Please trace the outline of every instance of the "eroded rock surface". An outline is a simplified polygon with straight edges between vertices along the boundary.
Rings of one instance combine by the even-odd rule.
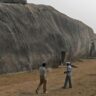
[[[90,53],[92,42],[94,42],[94,46],[96,46],[96,42],[94,41],[95,35],[90,27],[86,25],[80,21],[73,19],[59,12],[53,8],[49,6],[40,5],[28,4],[24,5],[20,4],[2,4],[1,2],[0,7],[0,73],[15,72],[19,71],[30,70],[33,68],[38,68],[39,64],[41,64],[43,61],[48,63],[48,66],[55,67],[59,65],[60,64],[60,60],[61,52],[64,51],[69,54],[68,55],[68,59],[70,57],[73,59],[83,57],[88,57]],[[92,55],[94,52],[94,56],[96,55],[95,53],[96,47],[94,47]],[[12,0],[8,0],[6,1],[10,1]]]

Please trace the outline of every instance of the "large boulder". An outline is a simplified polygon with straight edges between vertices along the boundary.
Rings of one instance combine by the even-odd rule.
[[[43,62],[47,62],[49,66],[53,67],[57,67],[60,63],[61,57],[60,57],[63,50],[65,53],[69,53],[67,58],[77,59],[82,57],[87,58],[90,54],[94,53],[89,50],[93,50],[95,54],[96,52],[96,44],[94,40],[95,36],[92,29],[91,28],[80,21],[71,18],[59,12],[53,8],[49,6],[39,5],[28,4],[24,5],[20,4],[0,4],[0,73],[14,72],[28,70],[32,70],[32,68],[38,68],[39,64]],[[92,46],[92,41],[94,44],[94,49]],[[93,55],[96,56],[96,54]]]
[[[26,4],[27,2],[27,0],[0,0],[0,3],[15,3]]]

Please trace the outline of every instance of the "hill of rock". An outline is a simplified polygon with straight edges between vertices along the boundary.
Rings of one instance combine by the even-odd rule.
[[[94,34],[92,29],[91,28],[80,21],[71,18],[59,12],[53,8],[49,6],[40,5],[28,4],[22,4],[0,3],[0,73],[15,72],[27,70],[31,70],[38,67],[42,62],[47,62],[48,66],[55,67],[59,65],[60,64],[61,56],[62,51],[63,51],[68,54],[68,58],[76,59],[78,58],[91,56],[95,56],[96,44],[94,38],[95,38],[95,34]],[[12,1],[10,0],[4,0],[7,1]],[[19,0],[22,1],[24,0]]]

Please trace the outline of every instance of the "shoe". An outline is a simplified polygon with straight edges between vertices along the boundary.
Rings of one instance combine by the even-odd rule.
[[[61,88],[66,89],[64,86]]]
[[[46,92],[42,92],[45,94],[49,93],[48,92],[47,90]]]

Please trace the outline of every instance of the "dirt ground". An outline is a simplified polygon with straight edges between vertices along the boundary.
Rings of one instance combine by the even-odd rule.
[[[74,64],[78,66],[78,68],[73,68],[72,78],[73,88],[62,89],[62,87],[64,83],[65,76],[64,73],[65,67],[60,67],[56,69],[53,69],[48,72],[48,85],[47,83],[48,94],[43,94],[42,91],[42,87],[39,94],[37,95],[36,95],[35,90],[39,82],[39,76],[38,71],[29,72],[19,73],[14,74],[0,75],[0,96],[92,96],[96,96],[96,59],[90,59],[88,60],[82,60],[78,62],[74,62],[76,63]]]

